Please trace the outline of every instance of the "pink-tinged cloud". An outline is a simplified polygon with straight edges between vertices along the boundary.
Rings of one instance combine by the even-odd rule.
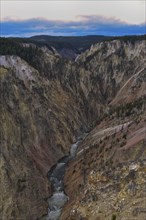
[[[64,36],[71,35],[69,36],[90,35],[107,35],[109,36],[114,35],[112,36],[132,35],[145,34],[146,32],[146,23],[141,24],[137,25],[132,25],[122,21],[115,18],[94,15],[88,16],[90,15],[86,16],[78,16],[78,17],[77,21],[57,21],[47,20],[42,18],[38,18],[26,20],[11,20],[7,19],[6,21],[1,22],[1,36],[29,36],[41,34],[54,35],[60,35]]]

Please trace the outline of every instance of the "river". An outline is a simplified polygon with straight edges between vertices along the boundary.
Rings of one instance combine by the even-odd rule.
[[[70,150],[70,154],[67,156],[66,156],[59,160],[57,164],[51,168],[49,172],[48,173],[48,178],[51,183],[53,192],[52,196],[48,198],[48,214],[46,220],[59,220],[61,213],[62,209],[67,201],[69,200],[69,197],[65,194],[64,189],[63,179],[65,174],[66,169],[68,162],[72,160],[76,155],[77,149],[79,145],[86,136],[87,134],[86,132],[85,134],[79,137],[76,143],[72,144]]]

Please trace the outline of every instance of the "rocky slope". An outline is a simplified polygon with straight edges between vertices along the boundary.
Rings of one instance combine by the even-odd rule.
[[[140,72],[145,71],[146,52],[145,51],[146,46],[145,44],[145,40],[139,41],[134,42],[136,43],[130,43],[129,41],[125,41],[127,42],[115,40],[110,42],[104,42],[93,46],[88,50],[84,53],[79,56],[76,60],[79,64],[84,66],[86,70],[90,70],[92,76],[95,81],[100,81],[100,87],[102,94],[105,99],[109,101],[114,98],[117,93],[124,85],[124,84],[129,82],[131,76],[131,80],[139,76]],[[131,82],[128,84],[132,84]]]
[[[1,194],[2,200],[0,214],[0,219],[39,219],[46,215],[47,211],[47,199],[51,192],[51,188],[47,178],[47,173],[52,166],[61,158],[69,153],[70,146],[80,134],[90,130],[98,124],[96,128],[90,132],[79,148],[78,157],[70,163],[64,181],[66,186],[65,189],[70,198],[62,215],[62,219],[72,219],[69,214],[78,206],[78,202],[82,199],[84,190],[87,186],[90,195],[90,174],[93,174],[92,165],[98,167],[94,177],[95,183],[97,174],[105,171],[103,167],[106,163],[118,165],[120,153],[121,163],[130,163],[131,160],[135,160],[135,153],[142,161],[145,156],[145,151],[142,151],[138,143],[142,143],[144,136],[144,130],[139,126],[144,126],[144,105],[145,95],[145,40],[137,40],[134,42],[118,40],[116,41],[106,42],[97,44],[77,58],[76,62],[69,61],[64,59],[55,51],[43,48],[39,49],[39,56],[35,55],[33,60],[20,52],[16,56],[3,54],[0,58],[1,65],[0,69],[1,89],[1,178]],[[88,219],[96,204],[93,204],[87,216],[86,210],[89,203],[83,207],[79,207],[80,216]],[[128,138],[129,142],[123,143],[124,135],[119,128],[129,129]],[[91,168],[84,172],[83,166],[91,162]],[[136,103],[135,105],[124,108],[125,103]],[[88,158],[88,153],[91,153],[90,159],[94,161],[84,160],[84,156]],[[119,147],[117,151],[113,135],[117,140]],[[129,108],[135,111],[128,113],[132,116],[126,116]],[[134,126],[135,121],[134,116],[139,121],[138,125]],[[78,199],[77,195],[79,188],[81,192]],[[92,150],[82,150],[89,146]],[[37,46],[27,45],[28,49]],[[26,45],[19,44],[20,47],[26,48]],[[123,102],[122,108],[117,106]],[[124,158],[129,154],[129,160]],[[145,166],[143,162],[140,171]],[[98,148],[97,144],[104,145]],[[74,191],[71,190],[74,183]],[[79,219],[78,213],[75,219]],[[93,154],[97,155],[95,160]],[[103,141],[106,138],[111,140]],[[134,134],[138,134],[137,139]],[[98,169],[103,169],[103,171],[98,171]],[[103,132],[98,133],[99,129]],[[117,193],[114,197],[118,198]],[[138,138],[139,142],[135,142]],[[130,153],[122,153],[126,151]],[[86,187],[83,187],[83,182]]]
[[[52,165],[56,163],[58,159],[68,153],[70,144],[73,142],[77,133],[85,123],[83,118],[80,114],[80,109],[78,105],[70,94],[64,91],[59,81],[50,81],[41,77],[37,71],[31,67],[24,61],[17,57],[9,56],[4,56],[0,58],[2,63],[1,72],[1,90],[2,103],[1,114],[2,118],[1,123],[1,139],[2,158],[1,169],[2,185],[1,190],[5,193],[1,193],[4,206],[1,210],[3,219],[21,219],[19,218],[35,219],[43,214],[43,209],[46,214],[44,199],[48,197],[48,186],[47,173]]]
[[[114,215],[116,215],[116,219],[144,219],[146,209],[145,204],[145,188],[146,178],[145,174],[146,164],[146,116],[144,106],[144,102],[146,105],[146,99],[144,96],[143,100],[136,101],[134,105],[135,110],[134,112],[132,107],[130,112],[129,109],[129,105],[124,104],[124,109],[119,115],[119,107],[114,111],[105,117],[88,135],[79,147],[76,159],[69,164],[64,180],[65,186],[65,190],[70,199],[66,205],[61,219],[103,219],[112,220]],[[135,215],[135,210],[139,210]]]

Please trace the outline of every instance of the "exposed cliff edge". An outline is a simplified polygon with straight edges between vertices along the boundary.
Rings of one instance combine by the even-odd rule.
[[[145,40],[136,40],[134,43],[129,41],[115,40],[94,45],[90,49],[79,56],[75,62],[69,61],[64,59],[55,51],[51,51],[39,48],[34,56],[28,58],[25,54],[25,50],[33,52],[37,46],[19,44],[19,46],[25,48],[22,55],[21,50],[17,55],[1,55],[0,60],[1,98],[1,175],[1,192],[2,201],[0,215],[1,219],[41,219],[47,212],[47,199],[51,193],[51,189],[47,179],[47,173],[52,166],[62,157],[69,154],[69,149],[71,145],[81,133],[91,130],[100,121],[101,128],[113,126],[113,122],[110,118],[112,114],[118,114],[114,108],[122,103],[130,103],[141,99],[143,111],[140,123],[144,123],[144,118],[145,82],[145,63],[146,59],[145,44]],[[88,137],[84,141],[82,146],[93,145],[98,139],[92,130]],[[73,192],[69,189],[68,180],[69,171],[66,175],[65,179],[66,189],[69,195]],[[120,122],[115,118],[115,124],[126,123],[132,119],[128,118],[126,121]],[[70,202],[74,202],[74,206],[76,206],[76,202],[72,196]],[[68,213],[64,212],[63,215],[68,217]],[[105,162],[109,155],[105,154]],[[104,161],[98,160],[100,164]],[[78,165],[82,164],[77,160]],[[136,114],[141,112],[137,110]],[[78,180],[82,177],[80,175]]]

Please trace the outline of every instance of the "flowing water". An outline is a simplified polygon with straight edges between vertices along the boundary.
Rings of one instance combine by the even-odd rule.
[[[79,138],[77,142],[72,145],[71,144],[70,155],[65,157],[64,157],[54,166],[51,169],[48,173],[48,177],[53,189],[53,193],[51,197],[48,198],[48,215],[46,219],[47,220],[59,220],[60,214],[61,216],[61,211],[66,202],[69,200],[69,197],[65,194],[64,189],[63,180],[65,173],[66,168],[69,161],[73,159],[76,155],[77,150],[78,146],[83,139],[85,138],[86,134],[83,135],[83,136]]]

